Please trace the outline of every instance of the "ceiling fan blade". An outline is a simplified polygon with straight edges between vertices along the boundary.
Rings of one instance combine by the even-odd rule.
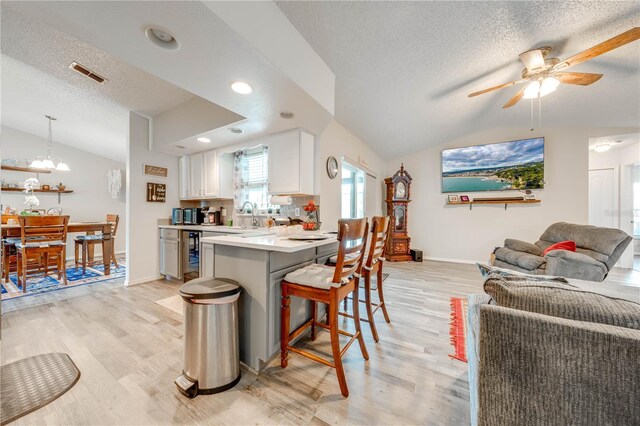
[[[565,60],[554,67],[554,70],[563,70],[594,58],[598,56],[639,39],[640,39],[640,27],[635,27],[610,39],[596,45]]]
[[[514,105],[522,99],[524,95],[524,92],[527,86],[525,86],[519,90],[503,107],[503,109],[509,108],[510,107]]]
[[[570,84],[586,86],[594,83],[600,79],[604,74],[585,73],[567,72],[558,72],[552,74],[552,77],[557,79],[562,83],[566,84]]]
[[[493,91],[503,88],[509,87],[526,81],[527,80],[517,80],[515,81],[509,82],[486,89],[469,94],[468,97],[473,97]]]
[[[544,57],[540,49],[535,49],[519,54],[520,60],[521,60],[529,72],[533,72],[537,70],[545,68],[545,62]]]

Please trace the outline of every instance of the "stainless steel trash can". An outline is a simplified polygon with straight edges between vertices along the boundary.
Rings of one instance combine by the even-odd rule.
[[[184,362],[183,373],[175,381],[178,388],[183,394],[191,398],[199,394],[210,394],[224,391],[236,385],[240,379],[238,323],[238,301],[241,290],[237,282],[229,279],[219,278],[198,278],[181,286],[179,293],[184,302]]]

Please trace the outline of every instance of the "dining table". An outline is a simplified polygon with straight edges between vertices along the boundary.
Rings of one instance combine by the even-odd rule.
[[[67,228],[67,233],[78,233],[91,234],[97,232],[102,232],[102,254],[104,266],[104,275],[110,275],[111,255],[113,249],[112,240],[112,223],[104,221],[98,222],[69,222]],[[1,234],[3,238],[10,237],[21,237],[21,227],[17,224],[1,224]]]

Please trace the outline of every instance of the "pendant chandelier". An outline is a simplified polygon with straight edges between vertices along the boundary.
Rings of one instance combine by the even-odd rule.
[[[58,120],[54,117],[49,115],[44,115],[48,120],[48,149],[47,156],[44,160],[40,157],[37,157],[29,166],[33,168],[48,169],[52,170],[53,169],[60,171],[69,171],[70,169],[68,165],[64,161],[60,160],[56,167],[54,163],[52,157],[53,140],[52,139],[52,121]]]

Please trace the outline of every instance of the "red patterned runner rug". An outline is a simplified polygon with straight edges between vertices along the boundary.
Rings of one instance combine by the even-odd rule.
[[[451,358],[456,359],[467,363],[466,350],[467,326],[467,308],[468,300],[464,298],[451,297],[450,302],[451,309],[450,336],[450,341],[454,349],[454,354],[448,356]]]

